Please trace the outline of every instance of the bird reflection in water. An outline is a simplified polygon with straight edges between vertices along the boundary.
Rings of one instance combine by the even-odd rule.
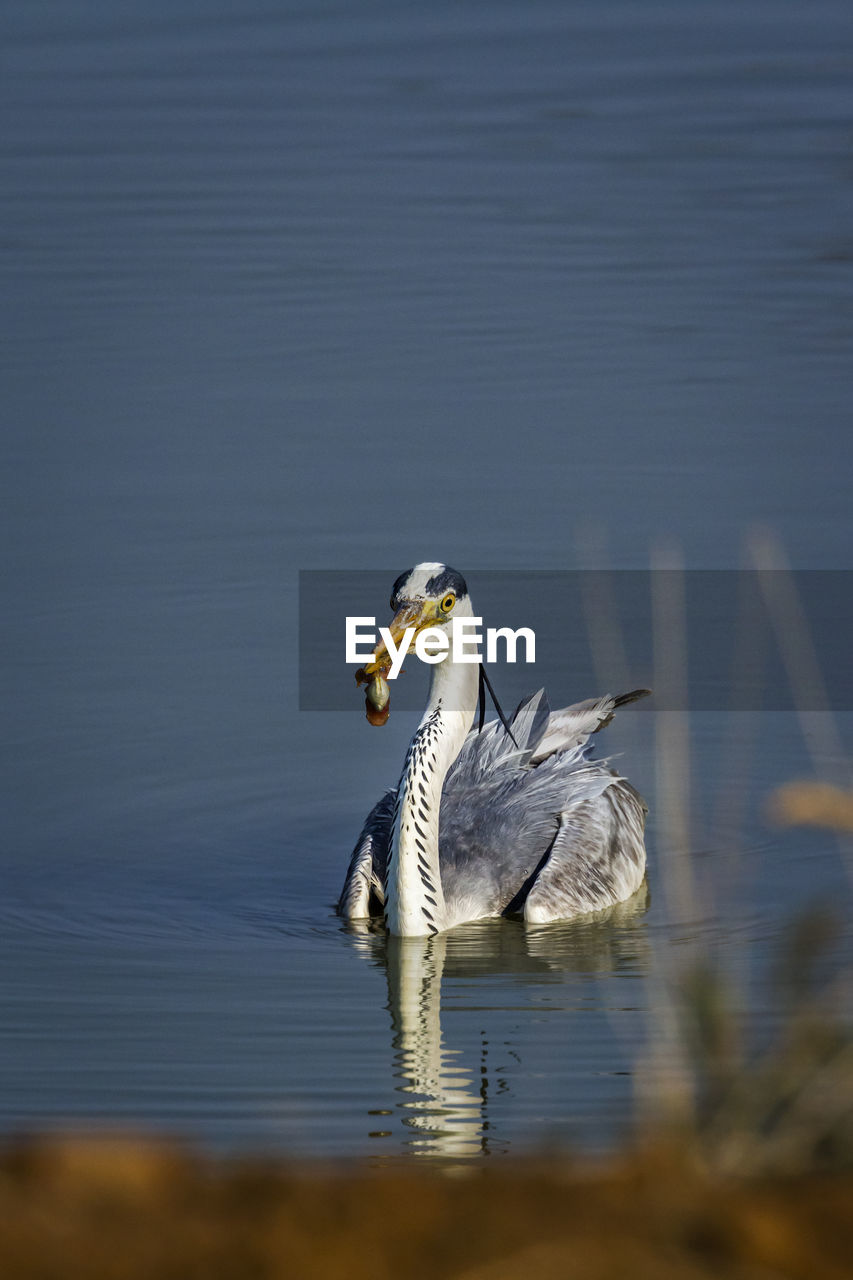
[[[402,1097],[387,1119],[395,1117],[405,1128],[404,1146],[415,1153],[453,1159],[492,1154],[508,1149],[509,1141],[496,1129],[490,1106],[496,1096],[510,1087],[505,1063],[489,1068],[489,1037],[482,1031],[478,1077],[460,1061],[461,1050],[445,1045],[441,1023],[442,978],[470,981],[500,975],[517,975],[523,985],[533,986],[557,973],[604,974],[630,968],[643,973],[648,968],[649,948],[644,918],[650,902],[646,881],[629,900],[589,916],[558,923],[534,926],[506,920],[483,920],[431,937],[396,937],[365,922],[350,922],[344,926],[358,951],[386,972],[394,1074]],[[501,1041],[502,1051],[518,1058],[517,1051]]]

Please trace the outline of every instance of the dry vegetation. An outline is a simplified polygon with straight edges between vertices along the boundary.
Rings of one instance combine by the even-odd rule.
[[[704,1177],[685,1157],[657,1152],[631,1156],[594,1171],[552,1165],[468,1170],[462,1177],[419,1170],[409,1163],[377,1171],[276,1168],[259,1164],[214,1164],[153,1143],[91,1139],[40,1142],[7,1151],[0,1164],[0,1274],[18,1280],[154,1280],[223,1280],[325,1278],[504,1280],[534,1276],[539,1280],[624,1280],[688,1280],[725,1275],[733,1280],[766,1280],[775,1276],[835,1280],[849,1276],[853,1245],[853,1173],[744,1181]]]

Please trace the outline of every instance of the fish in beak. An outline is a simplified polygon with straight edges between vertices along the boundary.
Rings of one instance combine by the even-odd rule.
[[[390,690],[386,679],[395,659],[389,652],[387,641],[383,638],[376,647],[370,660],[354,674],[358,685],[367,684],[365,702],[367,719],[371,724],[379,726],[386,724],[390,711]],[[398,611],[387,628],[390,641],[395,651],[394,656],[399,658],[402,644],[407,644],[404,653],[412,652],[418,632],[437,623],[435,606],[430,601],[414,601],[405,603]]]

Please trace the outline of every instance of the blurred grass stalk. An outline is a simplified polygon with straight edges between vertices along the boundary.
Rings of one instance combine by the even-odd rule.
[[[747,544],[766,608],[784,664],[805,742],[817,771],[830,774],[833,781],[850,784],[851,771],[833,713],[806,615],[781,541],[773,531],[761,526],[751,532]]]
[[[639,1132],[643,1142],[673,1141],[704,1168],[729,1175],[790,1174],[847,1166],[853,1161],[853,1046],[843,997],[849,994],[847,975],[841,974],[822,992],[816,977],[817,964],[833,933],[826,915],[812,911],[792,927],[778,981],[782,1012],[780,1032],[760,1054],[746,1044],[748,1016],[745,985],[730,957],[712,956],[697,939],[696,924],[712,914],[711,885],[704,885],[700,904],[692,861],[689,722],[688,705],[687,623],[683,557],[674,543],[661,543],[652,548],[651,575],[655,693],[657,700],[655,742],[657,854],[669,920],[683,931],[684,948],[658,953],[648,980],[649,1039],[635,1071]],[[757,573],[761,596],[784,662],[802,732],[817,772],[831,775],[833,782],[791,784],[777,792],[769,813],[778,820],[826,825],[837,831],[853,832],[853,793],[836,785],[850,780],[850,768],[830,706],[807,620],[780,542],[769,530],[758,530],[749,539],[748,550]],[[735,631],[735,645],[749,645],[744,672],[756,684],[756,643],[744,634],[743,619],[758,624],[752,601]]]
[[[696,918],[696,900],[691,854],[690,813],[690,742],[686,608],[683,557],[680,550],[673,542],[660,542],[651,549],[651,572],[653,651],[653,692],[658,705],[655,716],[655,821],[658,859],[667,913],[671,922],[684,926]],[[674,954],[657,949],[646,977],[649,1022],[646,1046],[634,1070],[639,1124],[645,1131],[691,1131],[695,1125],[697,1102],[695,1084],[681,1027]]]

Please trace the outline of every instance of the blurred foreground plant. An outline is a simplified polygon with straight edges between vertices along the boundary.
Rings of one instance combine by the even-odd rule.
[[[795,921],[784,944],[774,975],[779,1029],[769,1045],[758,1052],[747,1050],[736,1000],[719,967],[702,960],[689,967],[670,992],[666,1053],[673,1053],[678,1066],[670,1081],[672,1087],[655,1090],[653,1081],[645,1080],[655,1126],[662,1124],[709,1171],[742,1175],[786,1175],[853,1168],[853,1029],[850,1022],[849,976],[842,972],[827,981],[831,947],[840,931],[837,919],[827,911],[811,910]],[[770,798],[767,815],[780,824],[817,826],[842,832],[853,831],[853,793],[822,782],[795,782],[778,789]],[[663,1059],[653,1052],[645,1070]]]
[[[780,1006],[779,1030],[769,1046],[756,1053],[744,1049],[736,1006],[719,972],[704,963],[693,966],[680,984],[680,1028],[691,1093],[691,1131],[680,1135],[705,1167],[720,1173],[785,1175],[853,1167],[853,1038],[840,1001],[845,983],[838,979],[823,987],[817,976],[835,930],[831,916],[811,911],[793,927],[775,976]]]

